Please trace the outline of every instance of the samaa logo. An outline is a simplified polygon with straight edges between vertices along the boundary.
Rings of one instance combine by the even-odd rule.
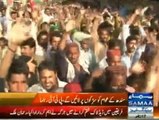
[[[153,101],[135,101],[131,100],[130,102],[129,100],[129,105],[132,106],[153,106]]]
[[[153,106],[153,94],[151,93],[130,93],[128,99],[129,103],[128,101],[129,106]]]

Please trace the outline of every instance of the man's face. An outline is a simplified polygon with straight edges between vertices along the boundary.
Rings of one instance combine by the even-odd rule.
[[[1,14],[2,12],[2,16],[5,16],[6,12],[6,10],[2,10]]]
[[[109,35],[108,31],[104,30],[100,30],[99,35],[100,41],[104,43],[107,43],[109,39],[110,36]]]
[[[136,49],[137,45],[137,41],[135,40],[133,40],[128,43],[127,44],[127,48],[128,52],[133,53]]]
[[[87,50],[89,49],[89,41],[87,40],[83,40],[81,43],[81,45],[82,49]]]
[[[30,16],[29,12],[25,12],[24,15],[25,18],[30,18]]]
[[[15,3],[14,1],[13,6],[16,10],[19,10],[20,6],[20,3],[16,2]]]
[[[45,12],[46,15],[50,15],[50,10],[48,8]]]
[[[27,80],[26,76],[23,74],[12,74],[10,80],[8,84],[9,88],[9,91],[12,92],[26,92],[28,87]]]
[[[111,86],[110,84],[111,89],[117,90],[115,91],[118,92],[116,91],[120,92],[118,91],[124,91],[126,86],[124,79],[125,78],[121,75],[114,75],[112,81]]]
[[[137,46],[143,43],[145,40],[141,35],[135,35],[136,39],[137,39],[136,44]]]
[[[53,71],[46,69],[44,71],[43,69],[40,73],[40,78],[41,84],[45,90],[48,90],[46,91],[51,92],[58,87],[58,81],[57,83],[56,73]]]
[[[38,42],[39,45],[45,49],[47,48],[48,43],[48,39],[47,35],[42,35],[40,38],[40,40]]]
[[[117,66],[121,65],[121,57],[119,56],[114,56],[111,58],[107,58],[108,65],[111,66]]]
[[[47,31],[49,31],[49,25],[47,24],[43,24],[42,26],[42,30]]]
[[[58,50],[57,49],[61,40],[61,38],[59,37],[54,37],[56,36],[52,37],[51,44],[51,45],[54,50]]]
[[[76,64],[78,62],[79,54],[80,56],[79,49],[76,47],[70,47],[68,53],[68,58],[72,64]]]
[[[118,74],[114,75],[112,82],[113,80],[114,82],[112,84],[112,86],[116,86],[121,87],[125,85],[125,83],[123,75],[119,74]]]
[[[35,51],[34,46],[32,49],[30,46],[26,45],[27,46],[22,46],[21,49],[21,54],[26,56],[33,57]]]
[[[0,41],[0,47],[3,48],[5,47],[5,43],[2,41]]]
[[[17,13],[12,13],[11,16],[12,19],[15,20],[16,20],[18,16],[17,17]]]

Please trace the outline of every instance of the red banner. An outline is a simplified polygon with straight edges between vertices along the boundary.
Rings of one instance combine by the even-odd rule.
[[[127,118],[127,107],[108,106],[71,106],[13,106],[9,107],[0,107],[0,117],[3,118]]]
[[[127,103],[128,95],[125,93],[0,93],[0,118],[127,118],[128,113],[127,112],[128,106],[127,108]]]

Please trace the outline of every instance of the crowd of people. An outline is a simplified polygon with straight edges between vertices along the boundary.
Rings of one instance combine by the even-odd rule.
[[[60,92],[127,92],[131,93],[138,92],[153,92],[157,105],[159,96],[159,72],[158,68],[159,64],[158,60],[159,58],[158,46],[159,42],[159,18],[157,17],[157,13],[147,12],[150,7],[138,7],[132,12],[124,16],[119,15],[119,10],[107,8],[103,9],[104,10],[89,7],[85,8],[80,4],[67,4],[69,5],[53,4],[33,5],[30,3],[23,5],[18,1],[14,1],[13,5],[11,5],[1,7],[0,15],[0,91],[3,92]]]

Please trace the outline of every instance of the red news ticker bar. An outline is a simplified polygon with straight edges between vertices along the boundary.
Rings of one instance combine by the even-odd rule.
[[[67,105],[71,106],[76,105],[81,106],[103,106],[107,105],[112,106],[127,106],[128,95],[125,93],[51,93],[46,94],[42,93],[38,93],[32,102],[32,105],[42,106],[57,105],[57,106],[62,105]]]
[[[0,107],[0,118],[38,118],[119,118],[123,119],[127,118],[127,107],[125,106],[120,106],[122,107],[116,106],[78,106],[80,107],[74,106],[10,106],[7,107]]]

